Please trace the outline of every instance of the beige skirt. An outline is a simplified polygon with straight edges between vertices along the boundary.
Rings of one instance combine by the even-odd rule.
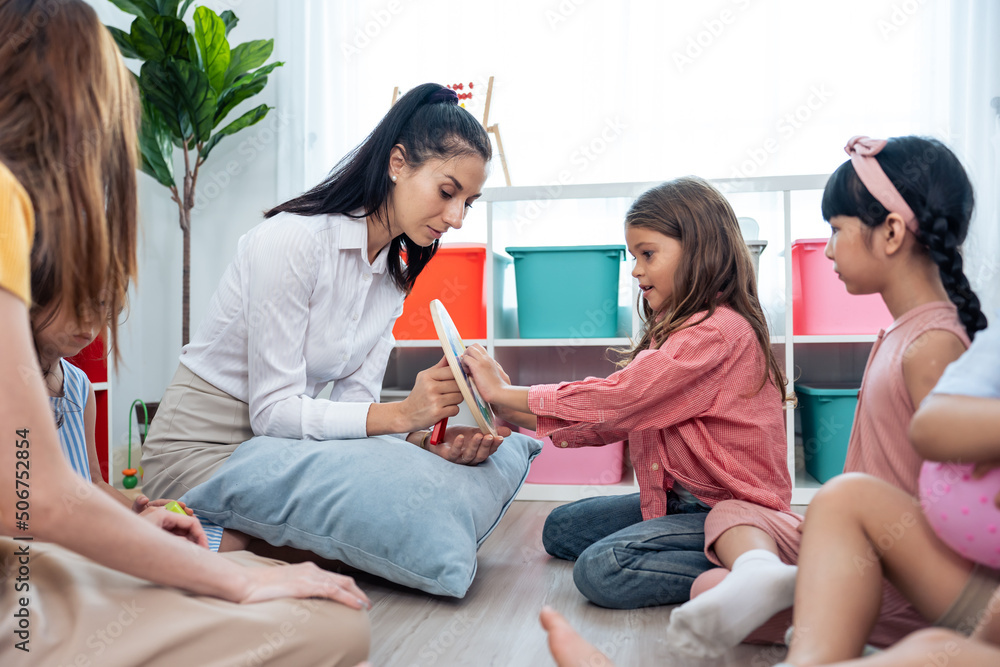
[[[152,499],[163,498],[179,498],[190,489],[208,480],[240,444],[253,437],[248,404],[213,386],[181,364],[163,397],[143,446],[141,461],[144,473],[142,484],[143,493]]]
[[[11,567],[11,575],[0,581],[0,663],[5,667],[52,665],[89,665],[105,667],[160,667],[195,666],[232,667],[263,664],[353,666],[368,655],[370,630],[368,614],[328,600],[306,599],[283,599],[251,604],[238,604],[160,586],[104,567],[56,545],[0,537],[0,563]],[[286,564],[244,552],[229,552],[222,557],[245,566],[274,567]],[[27,547],[28,557],[19,556]]]

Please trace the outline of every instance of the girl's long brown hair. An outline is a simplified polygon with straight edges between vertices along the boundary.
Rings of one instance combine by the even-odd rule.
[[[112,37],[91,7],[81,0],[0,0],[0,158],[28,192],[34,209],[35,233],[31,259],[32,313],[54,304],[72,304],[78,316],[104,310],[109,313],[110,345],[116,340],[118,319],[126,304],[128,284],[136,275],[136,190],[138,99],[134,79],[124,65]]]
[[[705,180],[693,177],[685,177],[659,185],[642,194],[633,204],[626,216],[625,226],[645,228],[679,241],[683,250],[674,278],[673,301],[664,305],[659,312],[654,312],[640,294],[636,306],[644,323],[640,338],[631,350],[624,350],[621,365],[628,365],[638,353],[651,347],[655,340],[660,346],[673,332],[699,323],[711,316],[720,305],[728,306],[744,317],[753,328],[767,362],[758,391],[770,380],[781,392],[783,402],[787,399],[785,378],[771,349],[769,329],[757,296],[756,279],[750,254],[743,239],[736,216],[725,197]]]

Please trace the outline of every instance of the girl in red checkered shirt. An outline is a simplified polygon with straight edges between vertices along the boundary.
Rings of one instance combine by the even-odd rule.
[[[574,579],[579,590],[594,603],[609,608],[633,608],[687,601],[693,579],[714,565],[704,554],[704,523],[707,512],[721,500],[740,499],[780,511],[790,509],[791,483],[787,467],[784,416],[785,380],[770,347],[768,327],[758,300],[753,264],[732,209],[722,194],[700,178],[682,178],[656,187],[638,197],[625,218],[625,233],[640,291],[638,307],[644,323],[638,343],[625,354],[619,370],[608,377],[528,387],[512,387],[504,370],[479,346],[472,346],[462,358],[482,395],[507,420],[549,436],[561,447],[598,446],[627,439],[639,486],[639,494],[586,499],[557,508],[547,518],[543,532],[543,544],[550,555],[574,561]]]

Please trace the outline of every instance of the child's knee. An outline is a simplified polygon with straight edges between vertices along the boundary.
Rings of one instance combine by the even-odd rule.
[[[614,556],[609,551],[588,549],[574,562],[573,575],[574,582],[581,594],[594,604],[607,608],[631,608],[621,598],[621,588],[615,576],[621,574],[621,568],[608,565],[614,562]]]
[[[566,545],[567,536],[572,534],[572,523],[566,511],[561,511],[564,507],[557,507],[549,514],[544,523],[542,534],[542,543],[546,552],[553,557],[572,560],[573,556]]]
[[[730,570],[723,568],[714,568],[704,572],[696,578],[691,587],[690,596],[693,599],[705,592],[719,585],[725,578],[729,574]]]
[[[951,630],[937,627],[931,627],[914,632],[899,642],[898,647],[901,651],[906,647],[915,652],[926,655],[928,659],[933,660],[938,656],[945,657],[945,662],[939,662],[943,665],[948,663],[946,656],[954,656],[958,654],[965,643],[972,640]]]
[[[841,511],[849,509],[870,493],[874,484],[878,484],[881,481],[868,475],[857,473],[846,473],[835,477],[824,484],[818,491],[810,504],[810,512],[815,508],[821,509],[834,508]]]

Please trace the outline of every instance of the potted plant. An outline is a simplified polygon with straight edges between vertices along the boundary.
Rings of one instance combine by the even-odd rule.
[[[142,65],[136,77],[141,98],[142,114],[139,136],[142,171],[169,189],[178,209],[183,242],[182,295],[182,346],[189,342],[191,212],[194,206],[199,171],[219,141],[261,121],[271,108],[262,103],[219,128],[237,106],[261,92],[267,84],[268,75],[283,62],[266,63],[273,51],[273,39],[249,41],[231,47],[227,37],[239,20],[231,9],[218,14],[206,7],[198,6],[193,13],[193,30],[183,20],[193,0],[109,0],[117,7],[135,16],[129,31],[108,27],[124,57],[141,61]],[[178,184],[174,172],[174,152],[182,151],[184,164],[183,177]]]

